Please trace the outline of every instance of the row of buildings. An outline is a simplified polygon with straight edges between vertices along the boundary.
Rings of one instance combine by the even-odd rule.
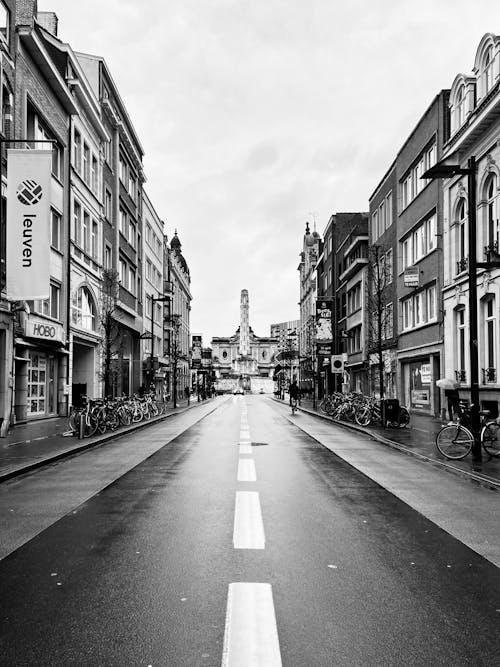
[[[322,236],[307,229],[303,239],[300,263],[300,302],[299,349],[302,385],[306,388],[319,383],[320,393],[339,388],[396,397],[412,409],[438,415],[443,408],[443,395],[435,381],[445,377],[456,383],[462,398],[470,397],[471,384],[478,391],[481,407],[498,414],[500,391],[499,362],[500,356],[499,315],[500,297],[499,228],[500,206],[500,36],[485,34],[478,45],[471,74],[458,74],[449,87],[438,92],[375,185],[365,212],[332,214]],[[332,333],[330,337],[317,334],[317,321],[322,309],[331,309]],[[478,369],[474,369],[476,354]]]
[[[145,191],[144,149],[104,58],[75,51],[58,37],[58,22],[55,13],[37,11],[37,0],[0,0],[0,166],[1,172],[0,245],[0,413],[3,434],[11,422],[66,414],[70,405],[77,403],[82,395],[132,394],[143,384],[168,394],[190,385],[189,338],[189,316],[191,307],[190,272],[176,231],[167,242],[164,222]],[[13,212],[18,199],[28,208],[35,200],[22,199],[20,189],[9,175],[11,160],[50,148],[50,184],[44,200],[49,197],[47,285],[32,284],[27,292],[19,292],[20,273],[16,272],[11,243],[12,230],[16,229]],[[27,176],[21,186],[34,186]]]

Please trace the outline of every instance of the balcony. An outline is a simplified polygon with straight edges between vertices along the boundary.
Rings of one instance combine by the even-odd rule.
[[[351,261],[349,265],[339,276],[339,282],[343,282],[347,280],[363,269],[365,265],[367,265],[369,261],[367,257],[360,257]]]
[[[492,383],[496,383],[496,368],[489,367],[487,368],[483,368],[482,371],[482,382],[483,384]]]
[[[464,370],[455,370],[455,373],[456,381],[460,383],[465,383],[467,380],[466,375],[466,371]]]

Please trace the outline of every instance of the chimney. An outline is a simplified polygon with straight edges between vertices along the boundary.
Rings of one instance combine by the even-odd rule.
[[[50,12],[37,12],[37,21],[42,27],[53,35],[57,37],[58,27],[58,18],[55,12]]]

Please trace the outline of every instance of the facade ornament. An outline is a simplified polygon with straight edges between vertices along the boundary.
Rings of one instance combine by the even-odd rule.
[[[485,293],[488,292],[489,287],[491,280],[491,275],[490,271],[485,271],[482,277],[482,287]]]
[[[462,198],[466,198],[467,196],[466,188],[465,187],[462,181],[461,180],[458,184],[458,197]]]

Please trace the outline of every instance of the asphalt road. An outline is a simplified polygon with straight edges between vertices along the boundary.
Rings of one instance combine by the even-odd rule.
[[[500,576],[497,568],[330,452],[286,419],[281,408],[264,396],[235,397],[170,441],[166,423],[129,437],[128,451],[141,447],[139,438],[157,442],[146,459],[111,475],[116,481],[102,482],[89,494],[93,469],[98,474],[112,450],[104,447],[9,485],[14,514],[21,505],[18,521],[30,524],[29,497],[41,475],[49,475],[35,499],[39,505],[63,497],[52,522],[27,541],[16,536],[18,546],[0,561],[1,665],[221,666],[274,665],[304,666],[359,665],[499,665]],[[73,505],[83,486],[85,501]]]

